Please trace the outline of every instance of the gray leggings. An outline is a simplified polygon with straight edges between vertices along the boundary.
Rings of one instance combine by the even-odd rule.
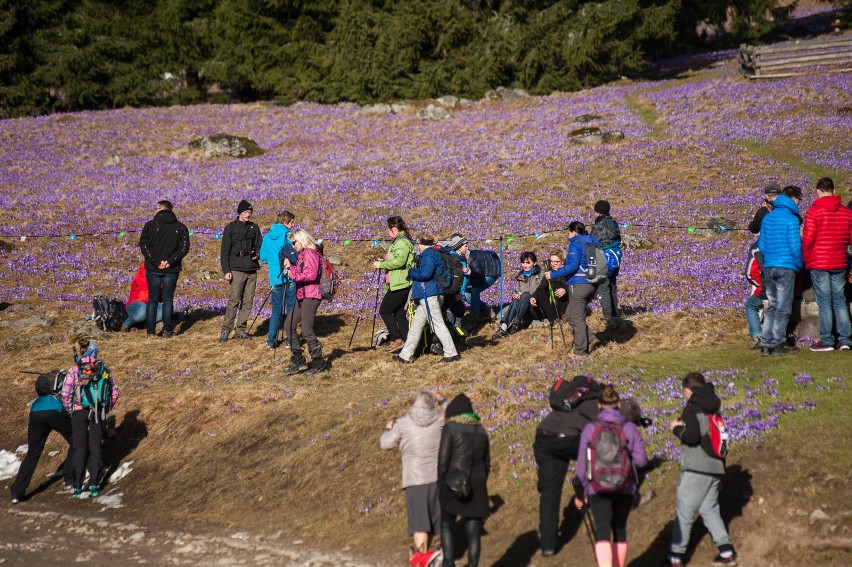
[[[720,488],[720,480],[717,476],[689,471],[682,471],[677,488],[677,514],[672,535],[671,552],[682,555],[686,552],[692,526],[696,513],[700,515],[717,548],[723,545],[731,545],[732,541],[721,517],[718,499]]]

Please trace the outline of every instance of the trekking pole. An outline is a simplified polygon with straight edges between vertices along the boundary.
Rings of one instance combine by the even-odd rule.
[[[378,270],[378,275],[376,285],[376,292],[374,306],[372,327],[370,339],[370,344],[372,348],[373,345],[373,338],[375,335],[375,331],[376,321],[378,313],[377,313],[379,298],[379,292],[381,281],[381,270],[382,269]]]
[[[246,333],[250,333],[252,328],[259,316],[266,303],[271,295],[272,288],[271,286],[269,290],[263,300],[256,314],[254,319],[248,329]]]
[[[591,513],[587,504],[583,510],[583,515],[584,523],[591,545],[592,545],[593,555],[596,556],[595,551],[595,528],[593,519],[591,517]]]
[[[553,307],[560,330],[561,335],[564,347],[567,348],[561,316],[559,312],[554,292],[552,288],[552,284],[550,279],[548,279],[549,299]],[[552,323],[551,326],[551,343],[553,340],[553,334]]]
[[[351,345],[357,330],[357,327],[363,314],[363,312],[366,307],[368,297],[370,289],[369,286],[365,291],[362,302],[362,305],[357,318],[356,317],[356,322],[347,348],[351,348]],[[382,273],[379,269],[379,275]],[[372,342],[372,336],[371,339]]]

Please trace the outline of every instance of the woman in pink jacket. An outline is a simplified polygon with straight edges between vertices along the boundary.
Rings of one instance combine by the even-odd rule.
[[[297,229],[288,235],[298,253],[297,263],[292,264],[285,258],[283,269],[287,272],[287,276],[296,283],[296,305],[285,321],[285,326],[292,353],[291,364],[285,371],[289,373],[305,372],[305,374],[310,375],[326,371],[330,365],[322,357],[322,347],[316,337],[314,330],[315,317],[322,297],[319,285],[322,266],[321,257],[317,243],[304,229]],[[301,334],[307,345],[311,361],[309,367],[303,353],[300,340],[296,333],[296,328],[301,321]]]

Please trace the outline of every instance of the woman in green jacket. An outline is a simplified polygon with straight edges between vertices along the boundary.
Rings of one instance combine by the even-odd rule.
[[[385,293],[379,311],[388,331],[388,343],[387,351],[393,353],[399,352],[404,346],[408,330],[408,322],[406,316],[406,309],[411,283],[407,278],[409,269],[414,266],[414,246],[404,220],[399,216],[393,216],[387,219],[387,232],[392,241],[384,260],[373,262],[374,269],[386,269],[385,280]]]

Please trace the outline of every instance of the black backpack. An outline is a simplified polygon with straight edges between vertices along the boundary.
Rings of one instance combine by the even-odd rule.
[[[443,249],[436,250],[440,257],[443,269],[435,271],[435,279],[440,285],[445,296],[454,296],[460,292],[464,278],[463,266],[459,257],[443,250]]]
[[[101,330],[106,331],[118,331],[128,316],[124,302],[104,295],[98,295],[93,298],[93,305],[94,311],[92,319]]]
[[[570,380],[566,380],[562,377],[558,378],[549,391],[548,400],[552,408],[557,411],[571,411],[588,399],[595,399],[603,386],[587,375],[576,376]]]
[[[60,400],[62,390],[68,370],[62,370],[54,369],[49,372],[39,375],[36,381],[35,388],[38,396],[51,395]]]

